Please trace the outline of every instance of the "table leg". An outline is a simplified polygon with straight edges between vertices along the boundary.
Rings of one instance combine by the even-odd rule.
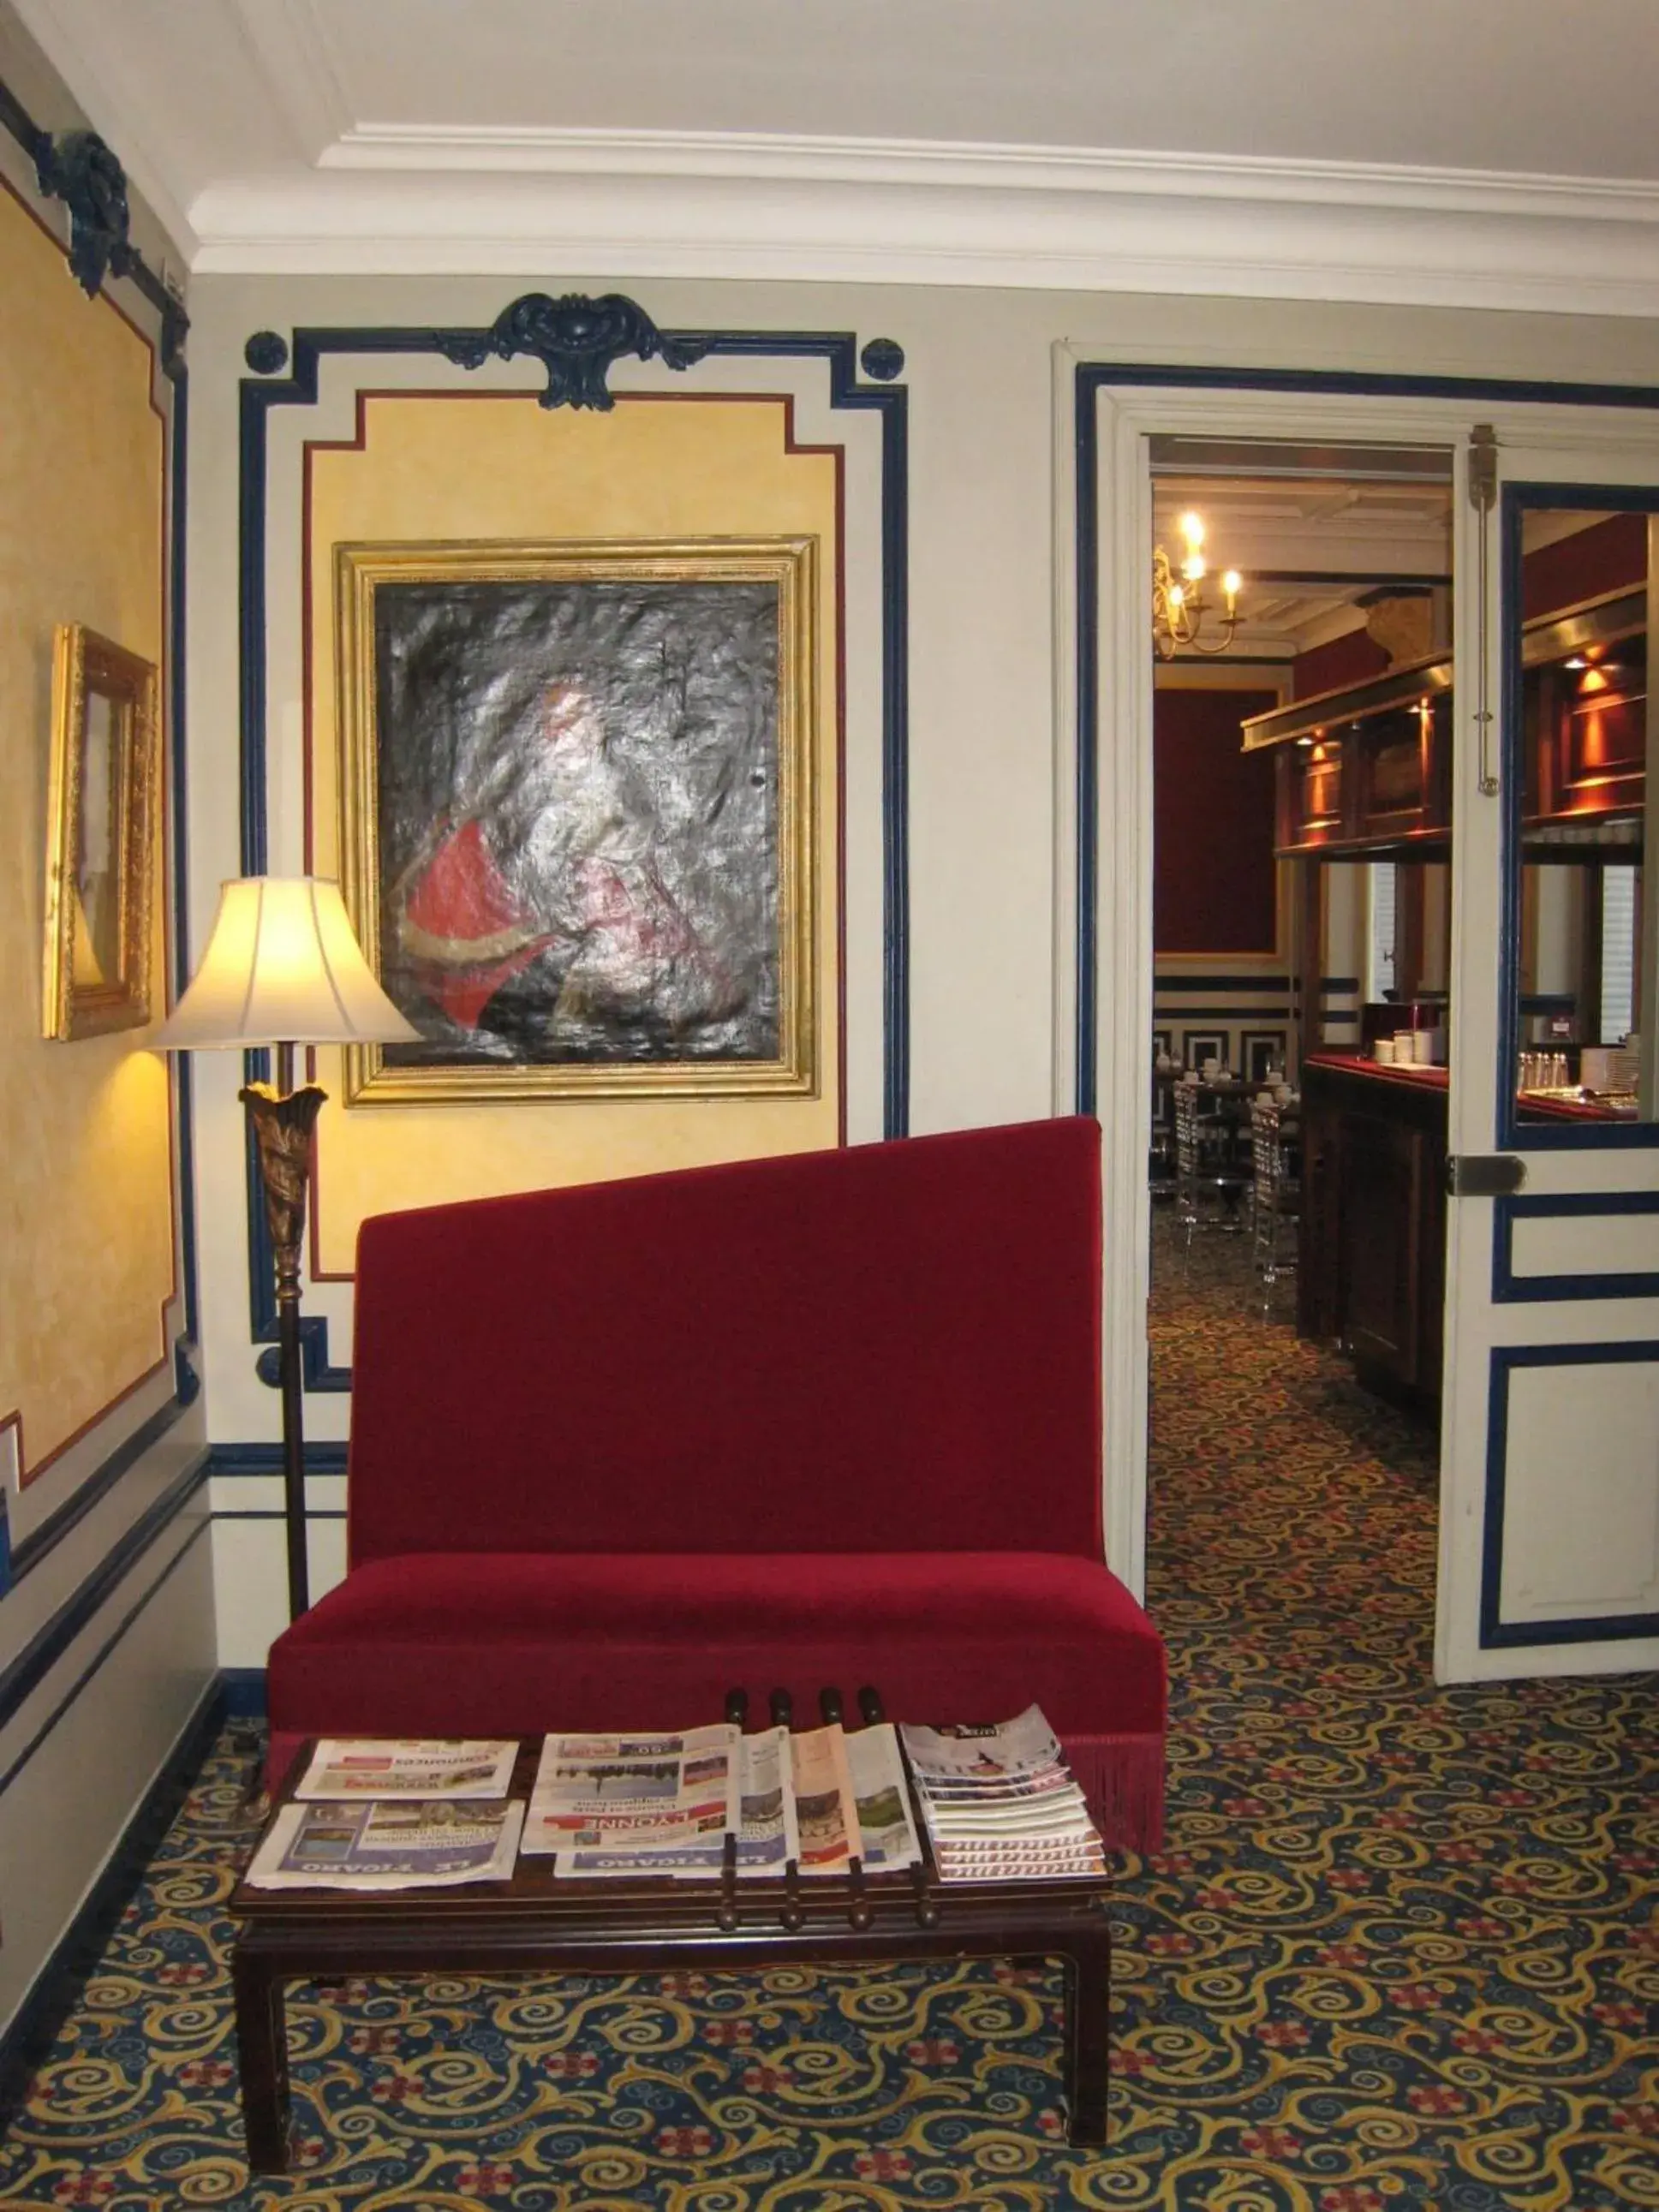
[[[249,2167],[254,2173],[280,2173],[288,2170],[289,2097],[283,1980],[272,1962],[239,1946],[233,1954],[232,1966],[245,2133]]]
[[[1109,2057],[1110,1934],[1103,1917],[1097,1927],[1071,1932],[1066,1957],[1066,2015],[1065,2083],[1068,2113],[1068,2142],[1075,2146],[1102,2146],[1107,2142]]]

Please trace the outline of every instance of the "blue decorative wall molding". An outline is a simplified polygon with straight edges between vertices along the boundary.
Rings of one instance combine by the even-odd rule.
[[[79,1634],[89,1624],[137,1559],[155,1543],[208,1479],[209,1455],[204,1447],[156,1499],[123,1531],[102,1558],[0,1673],[0,1727],[9,1722]],[[0,1777],[1,1794],[58,1715],[55,1714]],[[60,1714],[80,1692],[78,1684],[58,1708]],[[87,1510],[77,1493],[74,1519],[79,1520]],[[27,1564],[38,1564],[39,1548]]]
[[[0,2128],[3,2128],[27,2091],[31,2078],[46,2058],[90,1971],[100,1957],[142,1875],[182,1806],[229,1711],[249,1710],[232,1705],[224,1677],[210,1683],[165,1763],[118,1840],[107,1862],[50,1955],[0,2041]]]
[[[510,303],[487,330],[444,330],[433,334],[438,349],[459,368],[477,370],[492,356],[504,360],[527,355],[540,361],[548,372],[548,386],[538,404],[550,410],[562,405],[607,411],[615,405],[605,380],[612,363],[630,354],[643,361],[659,356],[670,369],[684,372],[702,359],[708,349],[706,339],[693,334],[665,335],[636,302],[614,292],[597,298],[571,293],[558,297],[532,292]]]
[[[1631,1216],[1644,1217],[1654,1223],[1656,1257],[1659,1257],[1659,1191],[1500,1196],[1494,1200],[1492,1298],[1498,1304],[1659,1297],[1659,1269],[1618,1272],[1588,1270],[1569,1273],[1517,1275],[1513,1266],[1516,1222],[1529,1218],[1563,1218],[1590,1221]]]
[[[1517,1369],[1547,1366],[1659,1364],[1659,1341],[1626,1341],[1498,1346],[1491,1352],[1486,1497],[1482,1556],[1480,1643],[1486,1650],[1645,1638],[1659,1634],[1659,1613],[1557,1620],[1536,1624],[1505,1622],[1502,1618],[1502,1574],[1510,1377]]]
[[[127,277],[137,285],[161,317],[160,359],[164,373],[171,379],[183,374],[183,346],[190,322],[181,300],[149,265],[130,239],[130,214],[125,170],[115,153],[95,131],[83,130],[53,135],[35,124],[9,87],[0,81],[0,122],[32,160],[40,194],[63,203],[70,217],[70,244],[66,258],[72,274],[89,296],[96,296],[109,276]]]

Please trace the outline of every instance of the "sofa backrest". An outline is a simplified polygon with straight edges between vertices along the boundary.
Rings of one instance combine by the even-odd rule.
[[[1098,1125],[1075,1119],[922,1138],[383,1215],[364,1222],[358,1244],[349,1516],[350,1562],[414,1552],[1025,1549],[1101,1554],[1101,1264]]]

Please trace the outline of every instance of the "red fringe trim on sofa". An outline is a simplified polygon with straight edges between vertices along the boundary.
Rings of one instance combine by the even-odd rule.
[[[1108,1848],[1146,1855],[1163,1848],[1166,1744],[1162,1735],[1086,1735],[1062,1740],[1064,1750]]]

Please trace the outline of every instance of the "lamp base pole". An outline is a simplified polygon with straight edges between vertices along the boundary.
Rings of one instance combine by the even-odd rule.
[[[240,1092],[255,1135],[264,1188],[267,1224],[275,1255],[283,1445],[284,1508],[290,1620],[308,1609],[301,1353],[300,1328],[300,1265],[313,1135],[316,1117],[328,1094],[314,1084],[284,1093],[257,1082]]]
[[[283,1450],[283,1487],[289,1620],[296,1620],[309,1608],[307,1536],[304,1457],[302,1363],[300,1331],[300,1298],[297,1281],[290,1287],[279,1284],[276,1300]]]

